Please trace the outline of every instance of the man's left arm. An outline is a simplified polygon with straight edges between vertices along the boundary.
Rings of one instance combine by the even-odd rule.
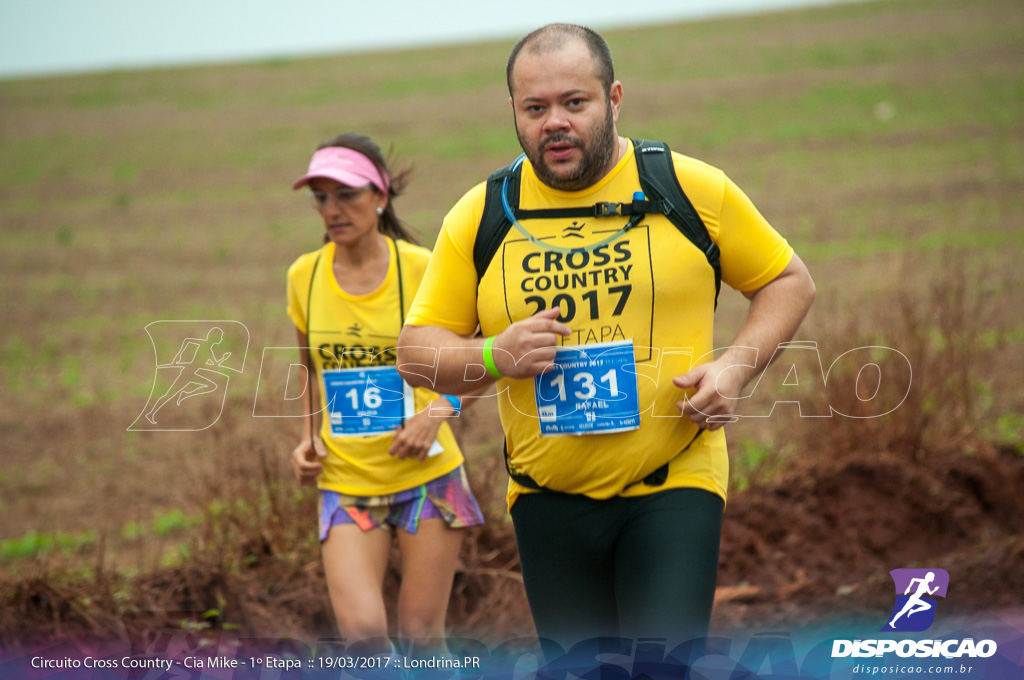
[[[731,345],[719,358],[698,366],[672,381],[679,388],[697,390],[687,398],[677,403],[683,414],[699,426],[713,431],[728,422],[735,410],[744,387],[767,366],[779,354],[776,350],[780,344],[790,340],[804,318],[815,297],[815,286],[804,263],[794,254],[785,269],[768,283],[754,290],[742,293],[751,301],[744,326]]]

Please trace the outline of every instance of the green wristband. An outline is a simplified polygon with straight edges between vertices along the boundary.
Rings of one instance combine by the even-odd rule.
[[[492,352],[492,347],[496,336],[491,336],[486,339],[483,346],[483,358],[484,364],[489,374],[496,379],[501,379],[503,375],[495,364]]]

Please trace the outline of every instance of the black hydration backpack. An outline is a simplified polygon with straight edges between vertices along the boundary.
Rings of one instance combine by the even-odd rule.
[[[480,282],[512,225],[509,213],[517,219],[630,217],[627,223],[614,238],[634,227],[649,213],[665,215],[687,239],[704,254],[715,275],[715,305],[716,309],[721,283],[720,253],[717,246],[711,239],[703,222],[683,190],[676,175],[669,147],[661,142],[632,139],[642,192],[637,192],[630,203],[600,202],[590,207],[525,210],[519,208],[522,156],[508,166],[493,173],[487,180],[484,209],[473,249],[474,264]],[[547,490],[527,475],[513,472],[510,466],[506,442],[504,453],[506,468],[511,478],[524,487],[540,491]],[[647,485],[660,487],[667,478],[669,467],[667,462],[641,481]],[[685,449],[703,432],[703,427]]]
[[[720,256],[718,247],[711,239],[704,224],[680,185],[673,164],[669,147],[663,143],[644,140],[632,140],[642,192],[634,195],[634,201],[627,203],[600,202],[590,207],[523,210],[519,208],[522,155],[510,165],[492,174],[487,181],[484,209],[474,245],[473,255],[479,282],[512,225],[506,207],[518,219],[629,217],[623,232],[637,225],[648,213],[665,215],[689,241],[703,253],[715,274],[715,303],[716,307],[721,284]]]

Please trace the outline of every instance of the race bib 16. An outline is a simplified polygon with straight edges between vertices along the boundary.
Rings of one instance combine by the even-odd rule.
[[[323,370],[323,381],[328,409],[330,431],[333,436],[370,436],[394,432],[411,414],[413,401],[411,388],[405,383],[394,366]]]

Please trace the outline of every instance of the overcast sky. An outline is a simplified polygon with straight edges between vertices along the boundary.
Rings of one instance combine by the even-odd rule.
[[[643,0],[633,3],[608,0],[519,0],[500,2],[473,0],[409,0],[302,3],[267,0],[180,0],[158,3],[151,0],[0,0],[0,78],[147,66],[212,62],[472,41],[490,38],[517,37],[550,21],[568,21],[604,29],[663,21],[818,4],[829,4],[836,0]]]

